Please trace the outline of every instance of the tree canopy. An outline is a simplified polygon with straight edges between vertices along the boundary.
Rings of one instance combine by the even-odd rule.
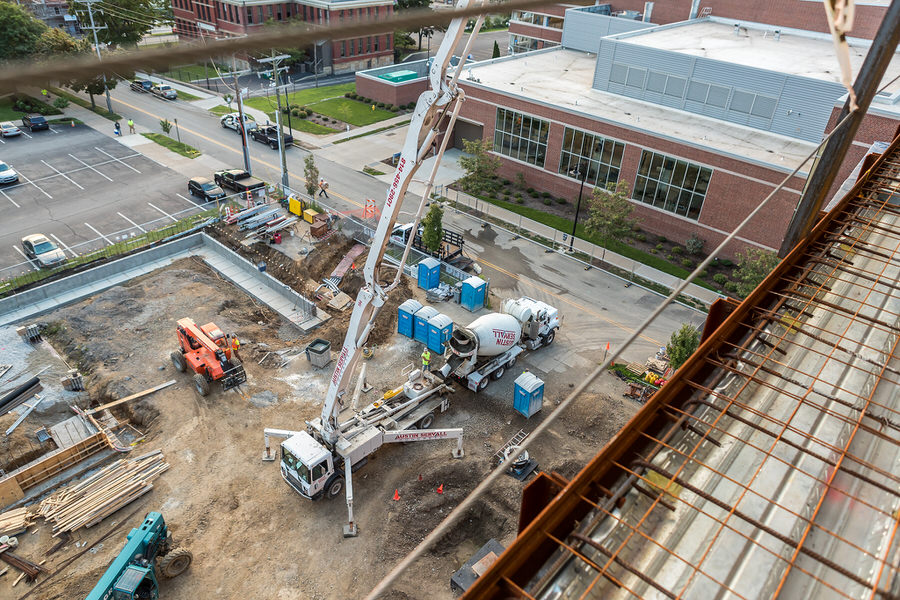
[[[679,369],[695,351],[699,347],[700,337],[700,332],[693,325],[684,323],[681,328],[673,333],[666,347],[666,351],[669,357],[670,364],[673,369]]]
[[[103,28],[97,30],[98,41],[106,44],[113,48],[120,46],[135,46],[157,23],[166,22],[170,19],[167,13],[159,8],[154,0],[102,0],[93,4],[94,25]],[[69,9],[76,15],[80,23],[90,25],[90,18],[87,5],[73,2]]]
[[[605,258],[605,248],[611,242],[624,237],[632,232],[635,220],[631,218],[633,207],[628,199],[630,194],[628,184],[623,181],[616,183],[609,183],[606,188],[595,187],[589,202],[589,216],[585,224],[585,229],[597,237],[603,242],[604,248],[603,258]]]
[[[34,17],[28,10],[21,6],[10,2],[0,2],[0,43],[0,60],[12,60],[25,58],[38,53],[39,44],[42,36],[48,29],[45,24]]]
[[[742,299],[751,293],[779,263],[778,257],[772,252],[749,246],[745,251],[737,253],[737,269],[732,273],[737,285],[736,292]]]
[[[459,181],[466,192],[479,193],[492,190],[497,187],[496,176],[501,164],[500,158],[490,153],[491,147],[490,143],[482,140],[464,140],[464,154],[459,160],[460,165],[467,174]]]
[[[423,228],[422,241],[426,247],[433,252],[440,250],[443,238],[442,220],[443,214],[443,209],[440,203],[436,202],[432,202],[428,212],[422,220]]]

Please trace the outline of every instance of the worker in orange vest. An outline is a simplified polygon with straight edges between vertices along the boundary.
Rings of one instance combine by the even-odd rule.
[[[236,358],[243,363],[243,360],[239,354],[240,342],[235,334],[231,334],[232,352],[232,356]]]

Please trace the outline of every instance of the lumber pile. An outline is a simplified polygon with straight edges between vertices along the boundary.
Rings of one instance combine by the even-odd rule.
[[[63,489],[42,501],[37,513],[53,524],[54,537],[81,527],[90,527],[152,489],[152,481],[168,468],[161,451],[155,451],[136,458],[119,460],[81,482]]]
[[[32,513],[26,508],[17,508],[0,514],[0,536],[14,536],[26,530],[33,522]]]

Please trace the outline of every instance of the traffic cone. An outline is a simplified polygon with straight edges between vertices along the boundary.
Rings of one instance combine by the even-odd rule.
[[[438,494],[443,494],[443,484],[440,484],[436,490]]]
[[[72,129],[73,128],[75,127],[75,123],[73,119],[72,121],[70,121]]]
[[[418,481],[423,481],[423,477],[420,473],[418,476]]]
[[[399,501],[400,500],[399,491],[398,489],[395,489],[395,493],[393,497],[394,502],[395,501]]]

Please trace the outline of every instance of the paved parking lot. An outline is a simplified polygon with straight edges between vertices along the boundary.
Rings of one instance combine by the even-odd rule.
[[[20,241],[23,236],[40,232],[52,238],[70,256],[92,250],[131,235],[162,226],[201,209],[201,205],[186,195],[186,178],[138,152],[85,126],[69,127],[53,126],[52,130],[0,140],[0,159],[8,163],[20,174],[19,184],[0,186],[0,215],[0,278],[31,269],[21,251]]]

